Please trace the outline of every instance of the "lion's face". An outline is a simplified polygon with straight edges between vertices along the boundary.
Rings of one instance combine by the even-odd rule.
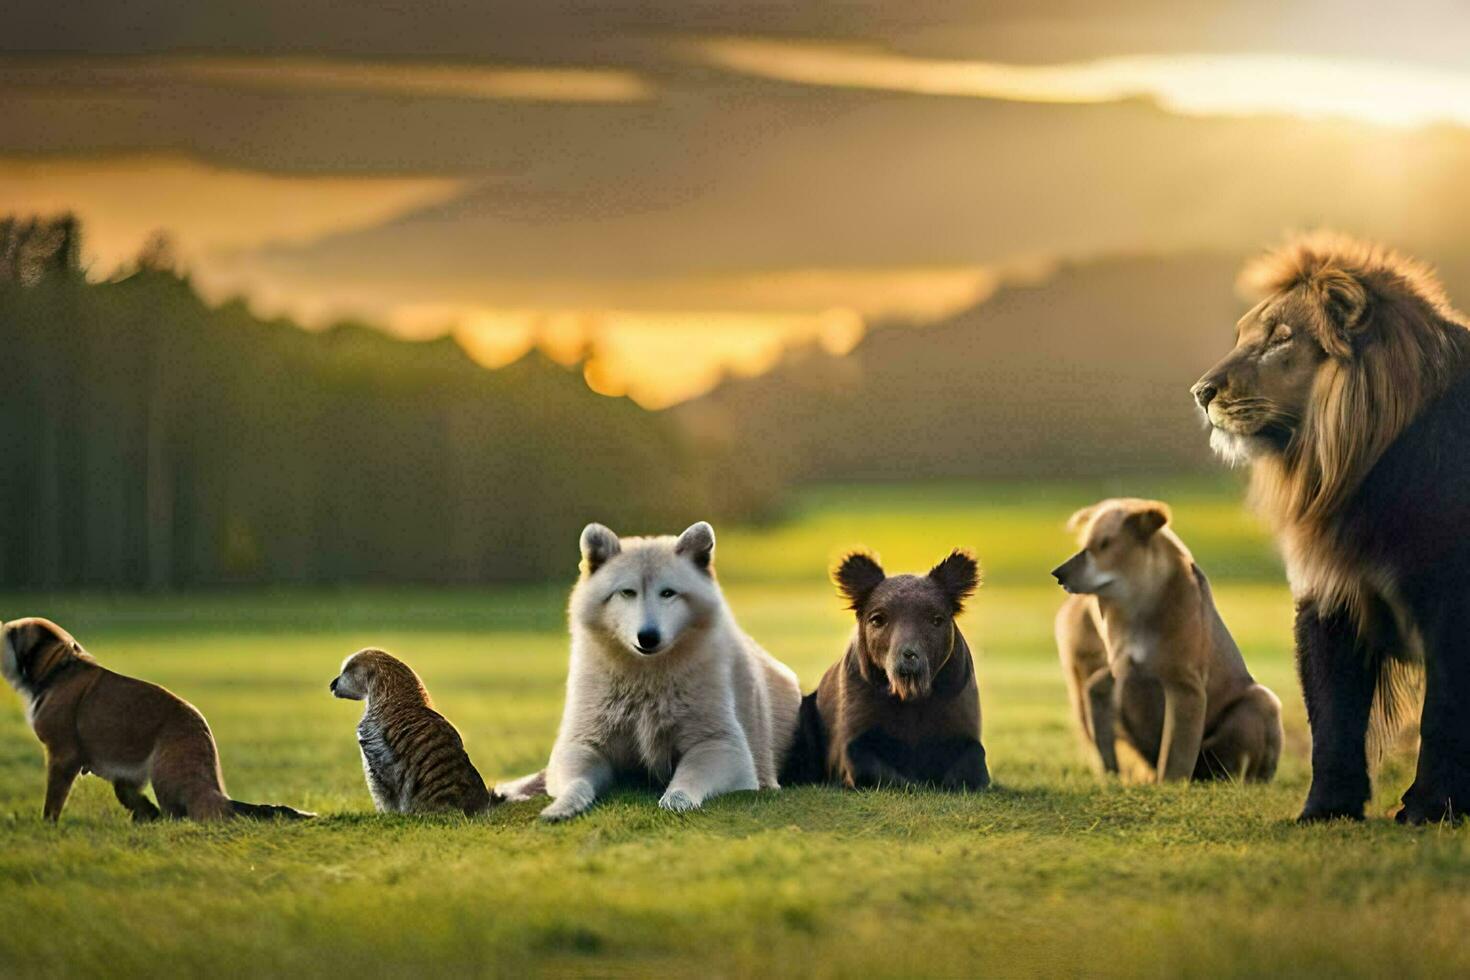
[[[1228,461],[1237,462],[1284,451],[1297,431],[1308,407],[1316,374],[1328,357],[1311,327],[1313,312],[1300,297],[1291,294],[1274,296],[1258,305],[1237,323],[1235,348],[1192,387],[1191,392],[1211,426],[1211,447]]]

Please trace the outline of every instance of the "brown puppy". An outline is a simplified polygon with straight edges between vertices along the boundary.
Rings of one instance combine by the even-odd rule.
[[[1082,549],[1052,573],[1070,594],[1055,619],[1057,642],[1080,726],[1093,743],[1103,769],[1118,772],[1114,738],[1121,736],[1146,759],[1154,763],[1157,780],[1224,778],[1269,781],[1275,773],[1282,742],[1279,701],[1271,691],[1253,681],[1239,650],[1215,608],[1209,584],[1180,539],[1166,525],[1170,516],[1167,506],[1157,501],[1114,498],[1076,512],[1067,526],[1078,533]]]
[[[949,789],[983,789],[990,781],[980,734],[980,706],[971,652],[954,619],[978,584],[978,567],[970,554],[957,550],[925,575],[887,575],[873,557],[859,552],[848,556],[833,573],[840,591],[856,614],[857,625],[844,656],[826,672],[816,691],[803,700],[797,742],[782,776],[783,784],[828,780],[854,788],[884,785],[934,784]]]
[[[357,733],[367,784],[378,811],[395,813],[458,811],[471,816],[502,800],[491,794],[464,749],[456,728],[432,707],[427,690],[411,667],[384,651],[368,647],[350,656],[329,686],[334,697],[367,702]]]
[[[47,783],[43,813],[47,820],[57,821],[76,776],[90,771],[112,782],[118,799],[140,823],[163,815],[205,820],[237,816],[303,818],[313,816],[288,807],[242,803],[230,799],[225,792],[215,743],[205,719],[193,706],[159,686],[112,672],[98,664],[68,633],[46,619],[30,618],[8,622],[0,633],[0,673],[25,700],[28,720],[47,753]],[[151,803],[141,790],[151,782],[158,804]]]

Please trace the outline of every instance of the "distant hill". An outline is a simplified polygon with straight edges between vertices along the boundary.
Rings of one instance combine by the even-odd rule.
[[[1215,254],[1120,257],[1064,266],[1042,283],[1004,287],[988,301],[930,326],[878,326],[845,358],[802,351],[765,376],[731,381],[674,411],[698,439],[723,448],[758,471],[750,478],[765,481],[977,476],[986,477],[1093,475],[1187,470],[1211,465],[1203,431],[1187,389],[1232,344],[1232,326],[1245,307],[1233,290],[1240,257]]]

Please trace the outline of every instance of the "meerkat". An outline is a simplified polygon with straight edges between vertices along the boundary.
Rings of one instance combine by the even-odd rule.
[[[229,819],[234,817],[299,819],[314,816],[285,806],[244,803],[230,799],[224,787],[216,744],[206,720],[196,708],[162,687],[103,668],[66,630],[43,618],[27,618],[6,623],[0,631],[0,672],[25,701],[27,718],[47,753],[47,777],[43,815],[49,822],[58,820],[77,775],[90,772],[111,782],[118,800],[139,823],[165,816],[201,820]],[[151,783],[157,805],[142,792]]]
[[[500,797],[491,793],[465,751],[459,733],[449,721],[433,709],[427,690],[415,672],[405,663],[382,650],[369,648],[350,655],[330,685],[330,692],[337,698],[367,701],[357,732],[366,781],[377,808],[380,812],[415,813],[456,810],[472,816],[502,801]]]

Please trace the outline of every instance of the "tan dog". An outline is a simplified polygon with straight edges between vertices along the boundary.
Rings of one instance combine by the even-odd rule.
[[[1082,549],[1052,573],[1070,594],[1056,617],[1057,643],[1079,721],[1105,771],[1118,772],[1115,739],[1121,737],[1154,766],[1157,780],[1232,778],[1265,782],[1274,776],[1282,744],[1279,700],[1270,690],[1254,682],[1237,646],[1215,608],[1209,583],[1180,539],[1167,526],[1170,511],[1162,502],[1114,498],[1076,512],[1067,527],[1078,534]]]
[[[237,816],[303,818],[313,816],[288,807],[241,803],[226,796],[214,740],[204,717],[191,705],[161,687],[113,672],[99,665],[65,630],[45,619],[31,618],[8,622],[0,631],[0,672],[25,701],[27,717],[47,754],[47,781],[43,814],[47,820],[57,821],[77,775],[90,772],[110,781],[120,802],[131,811],[135,821],[149,821],[163,815],[205,820]],[[152,783],[158,806],[143,795],[143,786]]]

